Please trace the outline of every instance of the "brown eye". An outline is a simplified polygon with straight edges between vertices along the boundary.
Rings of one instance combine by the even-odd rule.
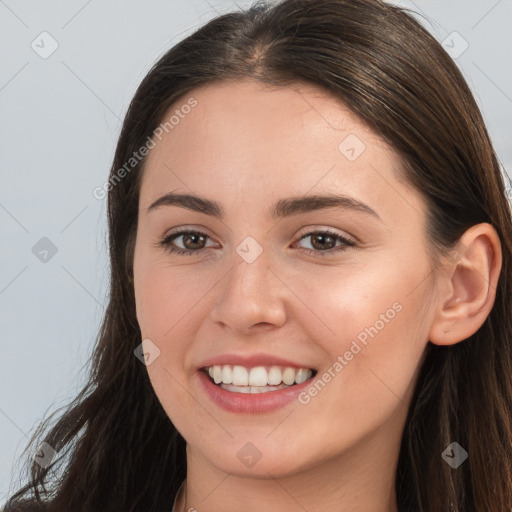
[[[163,247],[166,251],[180,255],[190,255],[199,254],[205,247],[206,240],[209,238],[206,234],[200,232],[188,230],[190,231],[182,231],[174,233],[164,237],[158,244],[159,246]],[[183,248],[178,245],[176,247],[176,240],[181,238],[182,240]]]
[[[186,249],[201,249],[204,244],[205,238],[202,234],[191,232],[192,233],[182,234],[179,236],[183,237],[183,243]]]
[[[164,248],[168,252],[179,255],[200,255],[206,247],[206,242],[210,237],[204,233],[189,230],[185,231],[176,232],[164,237],[157,245]],[[319,231],[311,232],[302,236],[300,241],[310,238],[310,242],[311,248],[299,248],[309,254],[324,256],[333,254],[344,251],[350,247],[356,246],[356,242],[348,239],[335,232],[325,231]],[[180,245],[176,242],[181,239]],[[337,245],[337,241],[342,243]]]
[[[311,249],[305,248],[301,249],[309,254],[320,255],[322,256],[334,254],[345,250],[350,247],[356,246],[355,242],[344,237],[337,233],[323,230],[325,231],[317,231],[308,233],[302,236],[300,240],[311,239],[310,246],[311,244]],[[342,243],[336,247],[335,249],[337,240]]]
[[[316,249],[320,250],[325,249],[329,249],[333,248],[336,244],[336,238],[331,235],[322,233],[318,233],[311,236],[311,240],[312,246]]]

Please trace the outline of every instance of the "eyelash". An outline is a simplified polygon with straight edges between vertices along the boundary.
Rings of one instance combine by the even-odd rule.
[[[344,237],[335,232],[328,230],[318,230],[309,232],[301,236],[298,241],[300,241],[313,235],[322,234],[327,234],[342,242],[346,247],[335,249],[335,248],[323,251],[315,249],[306,249],[302,248],[298,250],[311,255],[328,256],[334,253],[343,252],[349,248],[357,245],[355,242]],[[204,248],[195,250],[194,251],[190,250],[172,247],[171,243],[180,236],[186,234],[193,234],[203,236],[209,238],[205,233],[193,230],[182,230],[163,237],[154,245],[164,248],[164,250],[173,254],[193,256],[197,255],[204,250]]]

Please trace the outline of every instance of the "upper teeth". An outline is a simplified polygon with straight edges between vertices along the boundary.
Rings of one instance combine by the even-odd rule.
[[[265,386],[269,385],[274,386],[281,384],[291,385],[295,383],[299,384],[304,382],[312,376],[312,370],[303,368],[298,369],[290,367],[273,366],[269,367],[260,366],[251,368],[247,368],[242,366],[222,365],[215,365],[208,367],[208,372],[216,384],[222,383],[227,384],[232,384],[238,386]]]

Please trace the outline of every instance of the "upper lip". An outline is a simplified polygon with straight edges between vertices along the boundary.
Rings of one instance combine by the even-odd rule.
[[[280,366],[298,368],[315,369],[308,364],[304,364],[296,362],[277,356],[269,354],[254,354],[250,355],[246,354],[237,354],[231,353],[217,356],[206,359],[199,365],[199,369],[216,365],[236,365],[250,368],[258,366]]]

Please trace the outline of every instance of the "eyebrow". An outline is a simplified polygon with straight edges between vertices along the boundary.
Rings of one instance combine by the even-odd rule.
[[[363,212],[369,214],[382,221],[378,213],[369,206],[362,202],[351,197],[342,195],[326,195],[324,196],[313,195],[309,196],[293,197],[279,200],[276,202],[272,211],[272,217],[277,218],[282,218],[327,208],[339,208]],[[225,217],[225,213],[221,205],[214,201],[191,194],[176,194],[172,192],[161,197],[152,203],[147,209],[148,213],[164,206],[176,206],[215,217],[223,220]]]

